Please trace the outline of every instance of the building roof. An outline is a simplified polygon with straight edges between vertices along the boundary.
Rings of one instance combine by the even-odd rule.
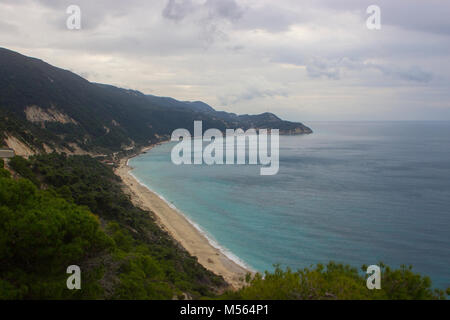
[[[0,158],[11,158],[15,156],[15,153],[13,149],[9,148],[0,148]]]

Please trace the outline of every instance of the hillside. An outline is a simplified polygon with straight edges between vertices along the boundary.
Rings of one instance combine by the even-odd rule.
[[[184,102],[173,99],[146,95],[138,91],[123,89],[108,85],[92,83],[73,73],[50,65],[38,59],[27,57],[12,51],[0,48],[0,143],[20,150],[25,155],[42,152],[61,151],[78,154],[110,154],[121,150],[150,144],[166,138],[177,128],[186,128],[192,131],[194,120],[202,120],[204,129],[215,128],[222,130],[229,128],[277,128],[284,134],[312,133],[311,129],[300,123],[284,121],[272,114],[252,115],[239,115],[216,111],[210,106],[202,102]]]
[[[158,227],[152,212],[142,210],[134,206],[128,196],[122,191],[120,178],[116,177],[111,168],[88,156],[70,156],[54,154],[33,156],[28,160],[18,157],[11,159],[7,165],[14,173],[14,180],[0,162],[0,265],[0,299],[176,299],[210,297],[226,289],[227,285],[222,278],[213,274],[202,266],[165,232]],[[83,271],[83,289],[78,291],[71,291],[66,288],[66,267],[74,264],[80,266]]]

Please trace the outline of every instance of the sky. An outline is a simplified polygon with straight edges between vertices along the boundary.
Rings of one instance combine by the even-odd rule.
[[[240,114],[272,112],[285,119],[296,121],[411,120],[450,120],[450,1],[445,0],[147,0],[0,0],[0,46],[41,59],[53,65],[70,70],[92,81],[138,90],[144,93],[171,97],[181,100],[201,100],[218,109]],[[69,30],[65,24],[70,15],[66,11],[71,4],[81,8],[81,30]],[[371,5],[377,5],[381,10],[381,30],[370,30],[365,23],[370,16],[366,9]]]

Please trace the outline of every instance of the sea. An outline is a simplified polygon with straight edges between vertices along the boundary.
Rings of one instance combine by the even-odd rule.
[[[402,265],[413,265],[413,270],[431,278],[434,287],[444,289],[450,285],[450,122],[306,122],[315,132],[310,135],[280,136],[280,170],[275,176],[261,176],[259,165],[174,165],[171,160],[171,152],[176,143],[172,142],[164,143],[129,161],[134,176],[182,214],[218,248],[234,261],[255,271],[272,271],[276,265],[298,269],[332,261],[348,264],[357,268],[382,262],[396,268]]]

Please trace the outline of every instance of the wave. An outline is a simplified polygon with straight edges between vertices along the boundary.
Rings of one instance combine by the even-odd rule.
[[[147,189],[156,195],[162,200],[171,208],[174,210],[184,218],[203,236],[204,236],[210,245],[221,252],[225,256],[230,260],[242,267],[250,271],[255,272],[257,271],[250,266],[224,246],[220,245],[217,240],[206,231],[204,230],[196,223],[183,212],[179,209],[171,202],[169,201],[160,194],[152,189],[147,185],[140,180],[129,170],[129,173],[139,184]],[[127,162],[128,167],[128,163],[129,159]]]

